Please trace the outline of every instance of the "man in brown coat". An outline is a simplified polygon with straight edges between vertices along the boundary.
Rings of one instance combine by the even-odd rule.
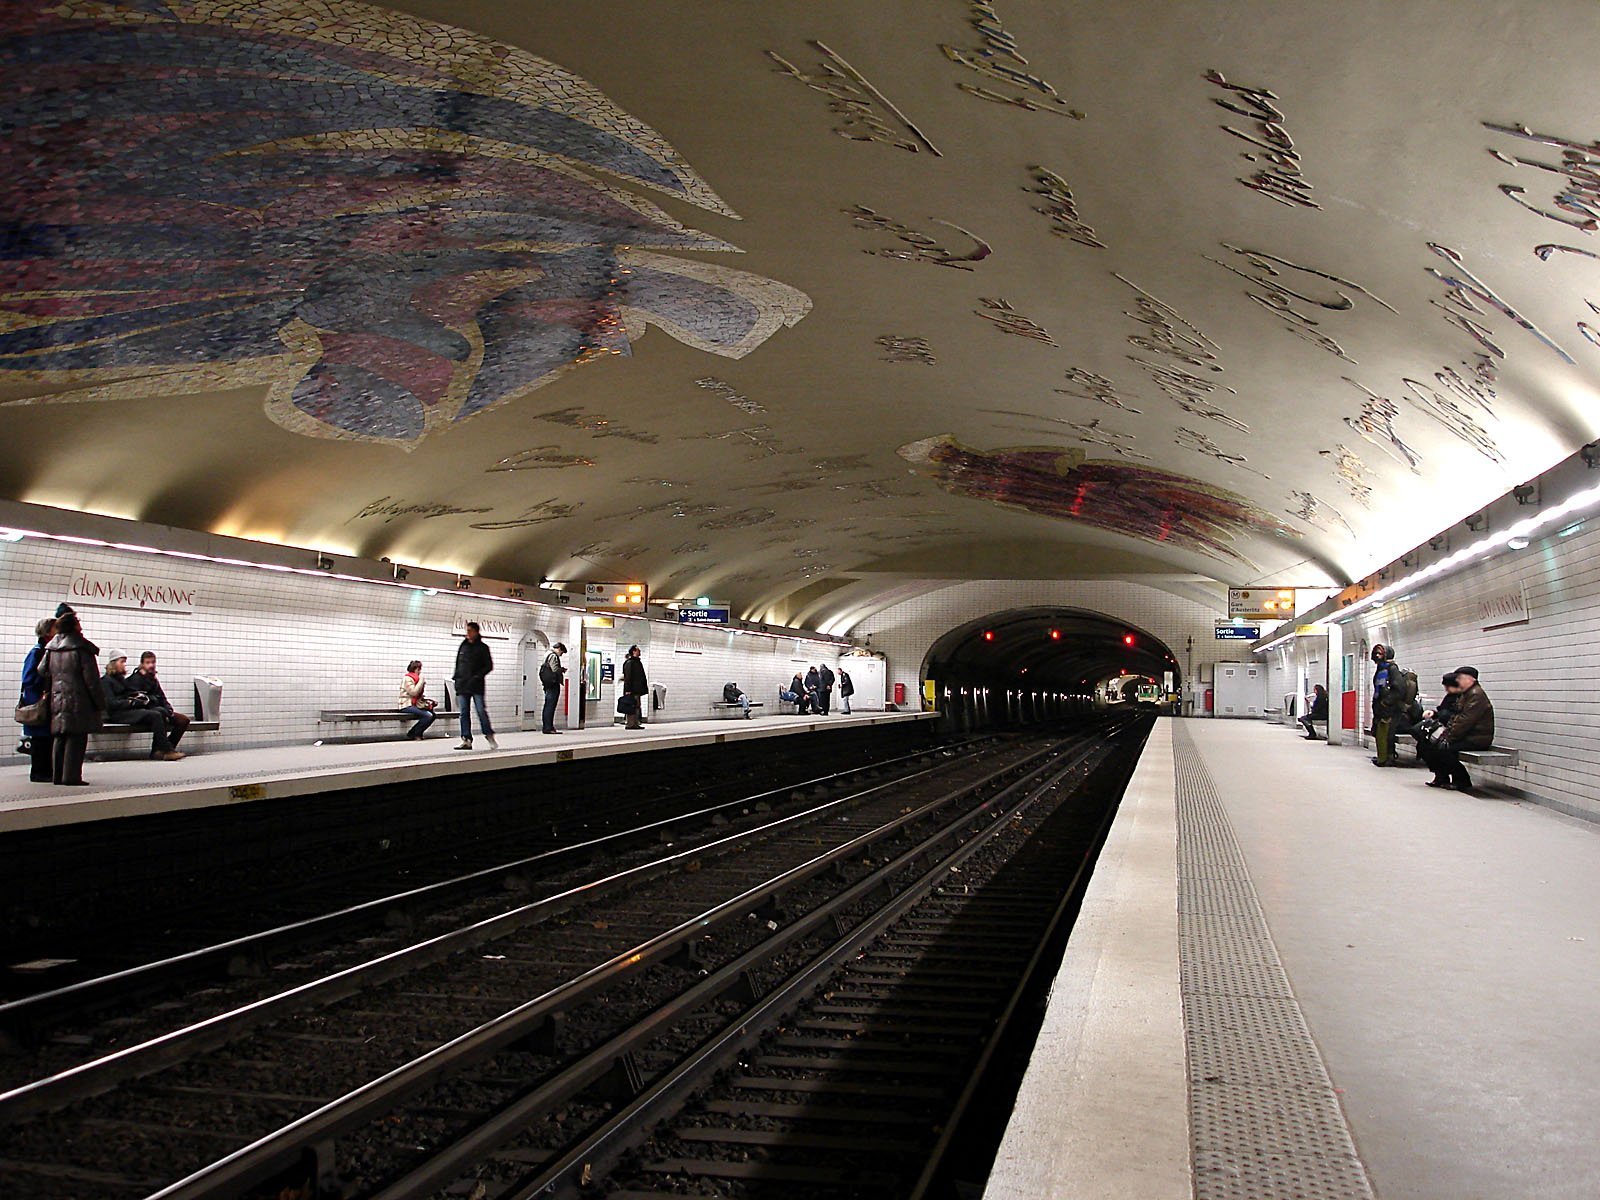
[[[1441,745],[1429,745],[1423,757],[1435,775],[1428,786],[1450,788],[1470,794],[1472,790],[1472,779],[1459,758],[1459,751],[1489,749],[1494,741],[1494,717],[1492,704],[1479,682],[1477,668],[1459,667],[1455,673],[1458,689],[1456,708],[1446,729],[1446,737]]]

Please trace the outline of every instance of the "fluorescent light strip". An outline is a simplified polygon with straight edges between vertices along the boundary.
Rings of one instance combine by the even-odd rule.
[[[587,614],[589,610],[466,590],[445,592],[429,584],[404,582],[274,564],[110,541],[95,538],[5,527],[0,527],[0,543],[20,541],[29,538],[225,565],[409,590],[429,594],[445,594],[524,606]],[[770,638],[789,641],[800,641],[814,646],[833,647],[852,644],[845,641],[825,641],[795,633],[786,634],[737,629],[728,629],[735,635]],[[656,623],[676,627],[676,623],[645,617],[636,617]]]
[[[1493,534],[1383,588],[1330,619],[1342,624],[1360,613],[1398,596],[1410,588],[1432,580],[1449,571],[1505,545],[1513,539],[1529,538],[1551,525],[1558,523],[1574,513],[1591,507],[1600,502],[1600,484],[1575,494],[1559,505],[1513,524],[1503,531]]]

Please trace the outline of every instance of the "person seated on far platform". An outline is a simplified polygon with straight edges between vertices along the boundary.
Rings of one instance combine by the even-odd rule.
[[[1307,740],[1319,740],[1314,723],[1328,721],[1328,698],[1326,688],[1321,684],[1315,684],[1309,712],[1300,718],[1300,722],[1306,730]]]
[[[405,736],[407,740],[421,740],[436,718],[435,713],[436,703],[425,695],[426,683],[422,673],[422,664],[420,660],[412,660],[407,666],[406,672],[400,683],[399,699],[399,711],[416,720]]]
[[[167,723],[170,745],[175,750],[183,735],[191,723],[191,717],[175,711],[165,694],[157,675],[157,658],[154,652],[147,650],[141,654],[138,668],[130,677],[133,686],[150,697],[150,706],[162,712]]]
[[[187,756],[174,749],[169,739],[165,712],[153,703],[150,695],[141,689],[127,671],[127,656],[123,651],[111,650],[108,656],[106,671],[101,681],[108,721],[152,730],[151,758],[168,761],[181,760]]]
[[[779,691],[779,699],[796,704],[798,714],[805,715],[810,711],[811,702],[803,681],[801,675],[797,672],[786,689],[780,686]]]

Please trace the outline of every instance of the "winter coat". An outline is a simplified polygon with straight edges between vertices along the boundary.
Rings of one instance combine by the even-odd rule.
[[[1328,717],[1328,697],[1326,692],[1314,693],[1308,716],[1313,721],[1325,721]]]
[[[150,696],[143,689],[133,675],[125,673],[121,676],[108,674],[102,676],[100,683],[105,702],[104,707],[107,715],[116,718],[127,713],[150,710],[155,707]]]
[[[822,690],[827,691],[831,691],[834,685],[835,677],[831,669],[825,664],[819,669],[819,685]]]
[[[851,697],[854,693],[854,687],[851,678],[846,671],[842,670],[839,673],[839,690],[842,697]]]
[[[1453,749],[1462,750],[1487,749],[1493,745],[1494,735],[1493,706],[1481,685],[1476,685],[1459,693],[1458,710],[1451,716],[1447,730],[1448,742]]]
[[[100,673],[97,660],[99,648],[80,635],[59,634],[48,644],[39,669],[41,677],[47,682],[50,696],[51,732],[57,735],[85,734],[102,728],[105,712],[105,701],[100,684]]]
[[[41,643],[30,649],[25,659],[22,675],[19,704],[32,704],[38,701],[45,691],[46,685],[39,673],[45,646]],[[50,731],[48,723],[22,726],[23,735],[30,738],[47,736]]]
[[[398,707],[402,709],[414,706],[420,706],[425,696],[426,679],[419,674],[414,683],[409,673],[404,673],[401,678],[398,700]]]
[[[458,697],[484,694],[486,675],[494,671],[492,656],[488,646],[480,639],[476,642],[463,638],[458,648],[453,679]]]
[[[157,676],[144,673],[143,671],[138,670],[128,673],[134,687],[150,696],[150,707],[160,709],[170,714],[174,711]]]
[[[624,660],[623,669],[623,694],[642,696],[648,693],[648,687],[646,673],[640,658],[629,657]]]

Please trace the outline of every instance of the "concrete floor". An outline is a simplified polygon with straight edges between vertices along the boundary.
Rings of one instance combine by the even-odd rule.
[[[1306,742],[1291,728],[1251,721],[1193,720],[1185,722],[1221,793],[1283,963],[1345,1109],[1358,1148],[1381,1200],[1595,1200],[1600,1190],[1600,827],[1532,804],[1429,789],[1425,770],[1379,771],[1364,750]]]

